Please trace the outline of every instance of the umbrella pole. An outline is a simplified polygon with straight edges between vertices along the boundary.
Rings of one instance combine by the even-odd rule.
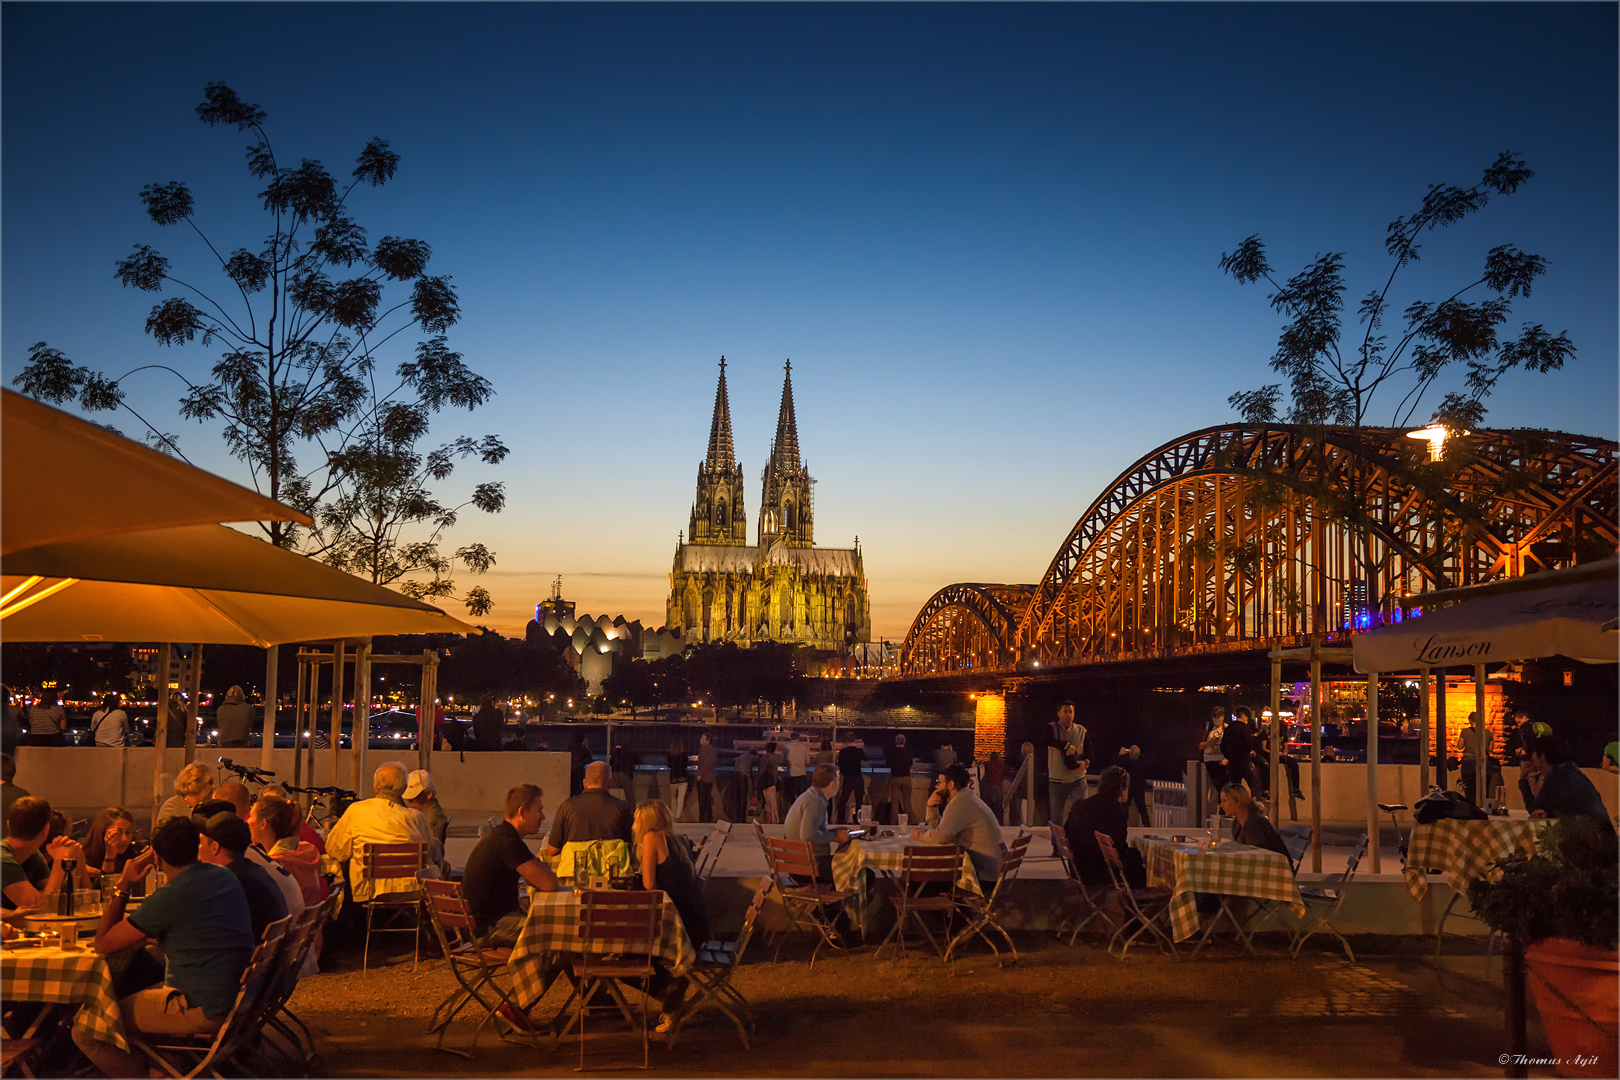
[[[197,730],[200,705],[201,672],[203,656],[203,644],[193,642],[189,687],[190,699],[187,704],[187,725],[184,743],[186,764],[192,763],[196,754]]]
[[[344,676],[346,643],[345,639],[337,639],[333,646],[333,689],[330,714],[332,762],[331,786],[341,786],[341,726],[344,704]],[[337,803],[333,799],[333,810]]]
[[[293,745],[294,752],[292,785],[302,787],[302,764],[306,685],[308,665],[300,649],[296,657],[296,668]]]
[[[1320,710],[1321,700],[1321,660],[1314,647],[1310,668],[1311,682],[1311,765],[1312,873],[1322,873],[1321,832],[1321,764],[1322,730]]]
[[[163,642],[159,647],[157,670],[157,682],[158,704],[154,735],[155,761],[153,784],[153,806],[152,827],[156,826],[156,815],[163,802],[163,781],[167,744],[167,729],[169,709],[168,674],[172,656],[172,644]]]
[[[277,684],[279,652],[279,645],[272,645],[266,651],[265,682],[263,699],[264,705],[263,732],[260,768],[267,771],[273,770],[274,739],[277,716],[278,692]]]
[[[1486,669],[1484,664],[1475,664],[1474,669],[1475,695],[1476,710],[1480,724],[1475,751],[1476,766],[1475,773],[1475,805],[1482,807],[1487,806],[1490,789],[1490,779],[1488,769],[1488,752],[1491,740],[1485,704],[1485,677]]]
[[[1424,666],[1420,671],[1420,726],[1418,776],[1418,788],[1415,798],[1422,798],[1427,794],[1429,785],[1431,722],[1431,707],[1430,700],[1431,686],[1430,669]]]
[[[1433,718],[1436,766],[1435,764],[1435,784],[1442,789],[1447,789],[1447,754],[1449,746],[1447,724],[1446,687],[1446,668],[1440,667],[1435,682],[1435,702]]]
[[[370,673],[370,657],[371,645],[368,640],[358,646],[355,656],[354,696],[355,704],[352,741],[351,790],[361,793],[361,779],[365,772],[366,758],[369,747],[369,721],[371,696]]]
[[[1281,737],[1280,704],[1281,658],[1277,656],[1271,659],[1270,715],[1269,738],[1271,751],[1269,765],[1271,774],[1269,787],[1272,801],[1272,819],[1274,823],[1281,820],[1280,811],[1282,785],[1282,756],[1286,751],[1286,744]]]
[[[1378,672],[1368,672],[1367,699],[1367,821],[1369,835],[1371,839],[1372,874],[1381,874],[1379,827],[1377,815],[1379,754],[1378,739]]]

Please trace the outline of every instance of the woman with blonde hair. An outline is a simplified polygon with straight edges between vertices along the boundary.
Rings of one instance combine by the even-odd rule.
[[[205,766],[196,761],[183,767],[176,776],[174,783],[174,796],[162,804],[154,820],[154,829],[170,818],[190,815],[195,808],[207,800],[214,787],[213,776]]]
[[[697,877],[685,843],[676,839],[668,806],[660,801],[649,800],[639,804],[634,814],[632,848],[639,867],[644,889],[663,891],[675,905],[689,938],[698,949],[709,939],[709,914],[701,880]],[[674,977],[666,962],[655,959],[656,973],[649,987],[650,994],[660,1001],[659,1033],[667,1031],[685,996],[689,980]]]

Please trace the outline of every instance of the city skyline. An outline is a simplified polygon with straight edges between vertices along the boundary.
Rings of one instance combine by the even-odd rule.
[[[145,221],[135,195],[143,184],[185,179],[226,245],[250,244],[262,231],[236,133],[201,126],[192,112],[207,81],[222,80],[270,113],[269,130],[288,151],[342,170],[370,137],[388,138],[403,158],[397,180],[364,200],[357,215],[373,234],[420,236],[462,293],[462,321],[448,336],[498,395],[476,414],[442,413],[431,441],[494,431],[513,449],[503,466],[458,471],[453,488],[504,479],[509,503],[497,518],[466,513],[451,542],[485,541],[497,554],[488,626],[516,636],[559,573],[577,610],[662,624],[671,544],[689,519],[694,467],[704,458],[718,359],[725,354],[736,447],[753,500],[775,428],[783,362],[791,358],[803,456],[816,479],[817,544],[865,549],[874,635],[896,641],[934,590],[956,581],[1035,582],[1078,516],[1129,463],[1183,432],[1235,420],[1226,396],[1266,383],[1281,316],[1218,270],[1220,256],[1257,232],[1285,275],[1326,251],[1346,252],[1353,303],[1387,271],[1383,230],[1433,183],[1471,184],[1503,149],[1522,154],[1537,177],[1459,226],[1429,235],[1408,296],[1442,296],[1500,242],[1546,256],[1551,267],[1503,330],[1534,320],[1575,340],[1578,358],[1561,374],[1510,376],[1491,401],[1486,423],[1618,437],[1614,8],[1596,6],[682,7],[8,5],[4,10],[4,280],[0,367],[8,386],[34,341],[114,375],[150,363],[205,371],[217,349],[163,350],[140,332],[151,297],[118,287],[111,266],[139,242],[198,266],[197,244]],[[176,384],[138,376],[129,394],[203,468],[243,481],[213,430],[175,418]],[[255,13],[270,13],[281,34],[258,35]],[[94,414],[134,435],[131,417]],[[288,62],[284,39],[307,45]]]

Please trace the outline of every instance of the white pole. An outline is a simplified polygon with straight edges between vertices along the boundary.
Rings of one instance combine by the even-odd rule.
[[[1373,875],[1381,873],[1378,819],[1378,672],[1368,672],[1367,699],[1367,817]]]
[[[1487,753],[1490,741],[1485,704],[1485,664],[1475,664],[1474,669],[1476,710],[1480,725],[1476,741],[1475,804],[1481,807],[1486,806],[1490,789],[1489,785],[1488,760]]]
[[[153,814],[152,827],[156,826],[156,815],[163,802],[163,779],[166,763],[168,717],[170,704],[169,670],[172,659],[172,643],[163,643],[159,645],[157,686],[158,703],[154,734]]]
[[[1311,661],[1311,773],[1312,873],[1322,873],[1321,829],[1321,764],[1322,730],[1320,710],[1321,702],[1321,660],[1314,646]]]
[[[260,768],[272,771],[275,729],[277,713],[279,645],[272,645],[266,651],[263,721],[263,737]]]
[[[1431,684],[1430,669],[1424,666],[1420,671],[1420,728],[1419,751],[1418,789],[1415,797],[1420,799],[1427,794],[1430,783],[1431,707],[1430,702]]]

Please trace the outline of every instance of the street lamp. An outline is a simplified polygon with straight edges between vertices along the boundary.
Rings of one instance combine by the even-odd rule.
[[[1429,445],[1429,461],[1437,461],[1441,459],[1445,442],[1449,437],[1469,435],[1469,430],[1452,432],[1442,424],[1432,421],[1428,427],[1408,432],[1406,437],[1426,441]]]

